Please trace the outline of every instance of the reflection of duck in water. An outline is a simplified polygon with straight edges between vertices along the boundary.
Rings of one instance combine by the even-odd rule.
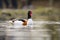
[[[26,27],[32,27],[33,23],[31,16],[32,16],[32,12],[30,11],[28,11],[28,19],[17,19],[19,20],[12,21],[14,25],[15,28]]]

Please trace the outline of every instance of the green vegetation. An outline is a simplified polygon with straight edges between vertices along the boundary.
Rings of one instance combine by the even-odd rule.
[[[34,19],[32,20],[44,20],[55,21],[59,21],[60,19],[60,10],[57,8],[53,8],[51,11],[49,8],[43,7],[39,7],[37,8],[32,10],[33,14],[32,18]],[[13,17],[16,18],[27,18],[27,11],[30,9],[25,10],[21,10],[17,9],[19,10],[15,10],[11,9],[13,10],[7,9],[3,10],[0,10],[0,19],[4,20],[8,20]],[[11,16],[7,15],[4,16],[3,13],[7,14],[11,14]]]

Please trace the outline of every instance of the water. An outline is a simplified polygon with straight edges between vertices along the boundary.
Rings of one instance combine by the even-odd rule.
[[[3,28],[0,24],[0,40],[51,40],[51,35],[52,34],[48,33],[52,31],[46,28],[45,27],[46,24],[42,22],[34,22],[34,28],[33,29],[27,28],[15,29],[14,27],[13,29],[7,28],[3,26]],[[2,23],[5,25],[7,25],[7,24]],[[46,23],[47,23],[47,22],[46,21]],[[8,27],[9,26],[7,26],[7,27]],[[2,28],[1,29],[1,27],[2,27]]]
[[[46,32],[46,28],[44,32],[44,29],[43,32],[41,28],[41,30],[36,30],[24,29],[19,29],[21,30],[15,29],[6,29],[9,31],[6,31],[6,40],[46,40],[50,39],[51,36],[47,33],[49,32]]]

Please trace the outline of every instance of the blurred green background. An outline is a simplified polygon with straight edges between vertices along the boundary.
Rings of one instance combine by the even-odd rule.
[[[28,10],[32,10],[33,14],[32,18],[34,19],[32,20],[44,20],[55,21],[59,21],[60,19],[60,0],[32,0],[31,4],[32,8],[22,9],[20,9],[21,5],[22,5],[21,0],[17,0],[18,5],[17,9],[12,8],[8,7],[10,8],[6,8],[6,5],[4,1],[3,2],[3,9],[0,9],[0,20],[9,20],[11,18],[27,18],[27,12]],[[9,1],[10,5],[13,6],[11,3],[13,3]]]
[[[52,9],[44,7],[39,7],[37,8],[32,10],[33,16],[32,15],[33,20],[45,20],[48,21],[46,20],[53,21],[60,21],[60,9],[58,8],[52,8]],[[29,10],[31,9],[24,10],[18,9],[16,10],[12,9],[14,10],[8,9],[4,9],[6,10],[0,10],[0,20],[9,20],[11,18],[27,18],[27,14],[28,10]]]

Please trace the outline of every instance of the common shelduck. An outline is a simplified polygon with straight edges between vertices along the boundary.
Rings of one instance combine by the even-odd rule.
[[[28,14],[27,19],[20,19],[10,22],[13,23],[13,27],[16,28],[28,27],[34,28],[33,27],[33,21],[31,17],[32,17],[32,11],[28,11],[28,12],[27,16]]]

